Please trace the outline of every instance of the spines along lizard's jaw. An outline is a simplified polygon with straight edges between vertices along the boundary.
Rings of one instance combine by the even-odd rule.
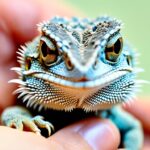
[[[27,107],[32,107],[37,108],[35,107],[39,106],[39,109],[44,108],[49,108],[58,110],[62,110],[69,111],[73,109],[79,108],[83,109],[87,111],[92,111],[109,108],[116,104],[123,103],[127,102],[133,98],[136,88],[136,83],[132,82],[133,78],[127,83],[121,84],[118,80],[102,89],[98,88],[85,89],[81,88],[68,88],[68,87],[52,83],[48,83],[45,81],[41,81],[33,78],[33,79],[28,80],[28,82],[24,83],[17,81],[20,85],[20,89],[19,87],[15,92],[16,93],[20,93],[18,97],[23,99],[24,103],[26,100],[27,104]],[[16,82],[16,80],[11,81]],[[28,84],[31,83],[32,81],[32,84]]]
[[[47,75],[40,76],[40,75],[37,77],[35,76],[39,74],[26,72],[26,76],[28,73],[28,76],[25,81],[19,80],[21,79],[15,80],[10,81],[13,82],[20,84],[20,88],[14,93],[20,93],[19,97],[23,97],[23,100],[26,101],[28,106],[33,106],[35,107],[39,105],[40,107],[38,108],[50,108],[60,110],[64,110],[68,111],[77,108],[81,108],[87,111],[94,111],[100,109],[105,109],[111,107],[116,104],[124,102],[131,98],[134,91],[135,86],[136,87],[132,77],[133,76],[135,76],[131,73],[132,75],[130,79],[125,75],[130,74],[130,72],[126,70],[125,72],[125,70],[119,73],[118,74],[119,70],[117,73],[110,73],[110,75],[108,79],[108,84],[106,84],[106,80],[105,79],[105,83],[102,83],[103,79],[100,79],[101,83],[101,85],[98,86],[90,85],[90,87],[68,86],[64,84],[59,84],[51,81],[47,79]],[[121,78],[123,78],[128,81],[128,83],[124,84],[120,82]],[[19,69],[12,69],[18,72],[20,72]],[[115,76],[116,78],[112,80],[111,76]],[[87,82],[83,82],[84,84]]]

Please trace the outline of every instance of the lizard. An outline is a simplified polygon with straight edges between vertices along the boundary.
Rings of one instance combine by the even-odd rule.
[[[74,17],[70,18],[56,17],[38,24],[39,35],[34,39],[23,46],[18,50],[18,62],[20,63],[20,67],[15,67],[11,68],[18,73],[18,79],[13,79],[8,82],[19,84],[18,88],[14,93],[18,95],[26,105],[26,107],[14,106],[6,108],[3,112],[1,117],[1,121],[3,125],[22,130],[28,129],[28,130],[37,134],[41,134],[41,128],[44,128],[48,131],[49,137],[54,127],[49,121],[45,121],[42,115],[38,115],[33,116],[29,111],[29,107],[33,107],[39,111],[43,109],[48,110],[54,110],[69,113],[74,110],[83,110],[85,113],[92,112],[97,116],[101,118],[108,118],[117,126],[120,131],[122,138],[122,144],[126,149],[139,150],[142,148],[143,140],[143,133],[141,123],[135,118],[121,108],[121,104],[129,103],[134,97],[140,82],[137,78],[138,69],[136,67],[136,54],[123,38],[121,34],[122,22],[114,18],[107,16],[103,16],[92,19]],[[49,119],[52,118],[50,114]]]

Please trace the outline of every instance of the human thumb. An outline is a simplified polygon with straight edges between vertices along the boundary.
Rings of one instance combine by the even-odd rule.
[[[119,132],[118,130],[112,122],[108,120],[101,120],[98,118],[91,118],[84,120],[69,126],[57,132],[52,136],[49,139],[50,144],[51,142],[52,149],[59,150],[84,150],[116,150],[118,147],[120,140]]]

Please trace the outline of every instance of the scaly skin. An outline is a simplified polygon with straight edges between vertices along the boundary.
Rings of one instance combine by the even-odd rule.
[[[20,67],[11,68],[19,74],[19,79],[14,79],[9,82],[14,82],[19,84],[19,87],[15,93],[20,93],[18,98],[23,97],[23,101],[27,103],[27,107],[36,107],[40,110],[43,108],[67,111],[70,111],[74,109],[82,109],[86,111],[95,111],[97,116],[100,116],[106,118],[110,118],[120,130],[122,134],[122,143],[125,148],[135,150],[141,149],[143,141],[143,135],[141,126],[139,121],[134,118],[117,106],[115,105],[128,102],[134,97],[136,89],[138,86],[139,81],[136,80],[137,69],[135,67],[135,56],[131,48],[127,44],[123,42],[120,32],[121,28],[121,22],[115,19],[108,17],[99,17],[93,20],[85,19],[73,18],[69,20],[64,18],[55,17],[49,21],[39,24],[38,28],[41,34],[31,42],[28,43],[24,46],[18,52],[19,55],[18,60],[20,64]],[[2,124],[22,130],[27,126],[31,132],[32,131],[39,134],[40,132],[39,128],[46,128],[50,135],[52,126],[49,122],[43,120],[41,116],[32,117],[26,109],[19,107],[12,107],[14,108],[9,108],[2,113]]]

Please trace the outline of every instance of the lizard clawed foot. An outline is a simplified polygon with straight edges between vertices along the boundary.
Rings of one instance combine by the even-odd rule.
[[[47,121],[42,120],[45,119],[41,116],[30,117],[18,114],[14,114],[16,115],[9,116],[9,119],[8,117],[6,121],[5,119],[4,125],[8,126],[9,127],[18,129],[22,131],[30,131],[36,133],[37,135],[41,135],[41,130],[38,128],[43,128],[47,129],[49,137],[51,135],[51,131],[55,129],[54,128],[52,124]]]

